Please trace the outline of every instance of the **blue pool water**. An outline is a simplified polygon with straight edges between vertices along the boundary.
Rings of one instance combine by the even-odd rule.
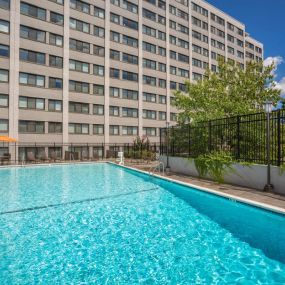
[[[159,284],[285,284],[285,216],[279,215],[222,198],[160,179],[149,179],[146,175],[109,164],[87,164],[83,165],[72,165],[0,169],[0,284]]]

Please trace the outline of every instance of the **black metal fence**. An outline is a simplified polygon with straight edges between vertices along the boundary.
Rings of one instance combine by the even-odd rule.
[[[13,164],[24,164],[28,163],[53,162],[78,161],[84,161],[114,159],[118,158],[118,152],[124,152],[125,159],[132,159],[146,161],[156,160],[159,150],[159,144],[153,143],[142,143],[144,144],[136,143],[115,144],[95,143],[91,144],[85,143],[70,143],[66,144],[58,143],[6,143],[0,142],[0,165]]]
[[[192,125],[189,124],[185,125],[172,127],[168,129],[161,129],[160,136],[160,152],[166,154],[168,146],[169,155],[174,156],[192,157],[194,158],[202,154],[214,151],[228,151],[236,160],[261,164],[266,164],[266,113],[251,114],[202,122]],[[272,164],[279,166],[285,163],[285,109],[272,112],[270,116],[270,134],[271,148],[270,146]]]

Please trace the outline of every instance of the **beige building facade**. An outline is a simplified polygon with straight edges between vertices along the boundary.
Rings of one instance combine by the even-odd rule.
[[[166,126],[166,122],[174,124],[177,111],[171,104],[172,90],[185,88],[184,81],[188,79],[193,81],[202,79],[206,69],[217,70],[217,58],[222,57],[244,66],[248,60],[263,60],[263,45],[250,37],[245,30],[245,25],[206,2],[201,0],[81,0],[0,0],[0,134],[12,136],[22,143],[72,143],[76,144],[111,143],[131,143],[136,136],[147,136],[153,142],[159,142],[159,129]]]

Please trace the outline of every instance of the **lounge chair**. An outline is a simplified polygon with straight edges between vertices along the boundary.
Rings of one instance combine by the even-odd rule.
[[[111,158],[116,158],[116,153],[118,152],[111,150],[107,150],[106,153],[106,158],[110,159]]]
[[[55,162],[58,161],[59,161],[59,162],[63,160],[59,157],[57,155],[55,151],[51,151],[50,156],[51,160]]]
[[[11,154],[9,153],[4,153],[2,157],[0,158],[1,162],[1,165],[5,164],[3,163],[5,162],[9,163],[11,159]]]
[[[98,153],[94,153],[93,156],[93,160],[99,160],[99,154]]]
[[[49,162],[50,160],[45,151],[43,151],[40,156],[40,160],[44,162]]]
[[[38,163],[39,161],[39,160],[35,158],[35,156],[33,152],[28,152],[27,155],[27,162],[34,163]]]
[[[81,160],[84,160],[82,161],[86,160],[85,161],[90,159],[89,158],[88,152],[84,151],[82,151],[81,156]]]

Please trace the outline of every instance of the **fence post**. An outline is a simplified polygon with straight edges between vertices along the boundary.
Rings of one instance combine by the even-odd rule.
[[[277,166],[280,166],[281,164],[281,117],[280,110],[278,110],[277,117]]]
[[[240,116],[237,116],[237,147],[236,158],[237,160],[240,159]]]
[[[188,126],[188,157],[190,157],[191,151],[191,143],[190,141],[191,137],[191,127],[189,123]]]
[[[212,146],[211,148],[212,144],[212,140],[211,127],[211,121],[209,121],[208,126],[209,137],[208,142],[208,147],[210,153],[212,148]]]
[[[15,156],[15,164],[17,164],[17,142],[15,142],[15,150],[14,148]],[[18,158],[18,160],[19,160],[19,159]]]

